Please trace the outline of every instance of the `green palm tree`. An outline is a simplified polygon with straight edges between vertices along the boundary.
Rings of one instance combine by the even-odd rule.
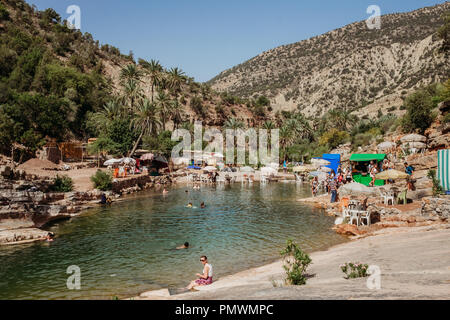
[[[179,100],[173,100],[172,102],[171,113],[170,117],[174,124],[174,128],[177,129],[178,129],[180,123],[182,122],[183,118],[183,108],[179,102],[177,101]]]
[[[125,82],[131,80],[140,81],[141,78],[143,74],[142,73],[135,64],[129,64],[127,65],[121,69],[120,75],[120,79]]]
[[[143,67],[146,73],[150,78],[151,84],[151,100],[153,103],[154,99],[154,89],[159,86],[163,77],[163,68],[159,62],[160,61],[153,60],[153,59],[148,62],[144,60],[140,59],[142,60],[139,60],[139,64]]]
[[[106,103],[101,111],[97,112],[93,114],[91,119],[93,123],[97,130],[101,131],[106,130],[113,120],[120,118],[123,114],[123,109],[118,99],[114,99]]]
[[[284,126],[280,128],[279,133],[279,142],[281,147],[283,151],[284,156],[284,160],[288,159],[287,158],[287,156],[286,149],[292,144],[293,138],[292,130],[287,126]]]
[[[244,123],[240,120],[233,118],[229,119],[224,123],[224,128],[227,129],[233,129],[235,130],[240,129],[244,129],[245,127]]]
[[[275,123],[269,120],[269,121],[264,122],[262,126],[262,128],[269,131],[269,133],[271,129],[272,130],[276,128]]]
[[[139,100],[143,95],[142,89],[137,81],[133,79],[128,79],[124,84],[123,88],[124,92],[124,100],[129,102],[129,106],[131,111],[133,111],[137,100]]]
[[[157,97],[157,103],[159,110],[160,115],[161,113],[161,118],[163,130],[164,132],[166,129],[166,123],[171,113],[171,109],[173,105],[172,101],[170,99],[164,92],[160,92]]]
[[[138,105],[132,119],[131,124],[132,128],[140,132],[140,134],[134,145],[132,150],[129,155],[130,158],[133,155],[142,139],[145,134],[157,134],[157,131],[161,124],[160,120],[158,119],[157,112],[157,108],[155,104],[151,102],[147,99],[143,99]]]
[[[186,77],[184,72],[180,69],[176,67],[177,68],[171,68],[168,72],[167,76],[168,82],[168,87],[176,98],[177,98],[179,93],[181,90],[181,86],[185,81],[186,83]]]

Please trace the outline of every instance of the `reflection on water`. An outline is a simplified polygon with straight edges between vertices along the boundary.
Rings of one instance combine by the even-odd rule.
[[[109,207],[91,210],[82,216],[50,227],[58,236],[54,243],[41,243],[18,247],[0,247],[0,299],[108,299],[114,296],[125,297],[149,290],[163,288],[177,288],[187,285],[202,268],[198,258],[205,254],[213,265],[216,279],[251,267],[259,266],[279,258],[279,252],[288,238],[294,239],[306,250],[310,252],[346,240],[330,230],[334,219],[295,201],[299,198],[309,196],[307,187],[283,183],[263,185],[204,186],[199,192],[191,189],[186,193],[186,187],[175,188],[166,196],[153,192],[143,193]],[[66,288],[67,275],[66,270],[71,264],[81,267],[81,291],[71,291]],[[173,249],[187,241],[193,246],[187,250]],[[199,207],[201,202],[206,202],[206,209],[185,207],[190,202]]]

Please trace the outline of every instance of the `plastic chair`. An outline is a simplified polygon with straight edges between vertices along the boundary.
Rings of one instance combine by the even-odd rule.
[[[350,219],[349,224],[353,224],[353,221],[356,220],[356,225],[359,226],[360,222],[360,220],[359,211],[355,210],[349,210],[350,212]]]
[[[403,205],[406,205],[407,203],[407,190],[402,191],[398,196],[397,199],[398,203],[402,202]]]
[[[371,216],[369,212],[367,211],[362,211],[360,214],[360,220],[362,226],[363,224],[364,226],[363,220],[366,220],[366,224],[365,225],[370,226],[371,224]]]
[[[351,217],[350,210],[349,211],[348,207],[343,206],[342,209],[342,216],[345,221],[346,218],[350,218]]]

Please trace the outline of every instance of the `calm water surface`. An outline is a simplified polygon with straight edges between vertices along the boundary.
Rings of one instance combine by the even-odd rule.
[[[310,188],[292,183],[263,185],[204,186],[200,191],[189,190],[188,194],[185,187],[172,188],[166,197],[154,191],[140,194],[112,206],[90,210],[80,217],[54,225],[48,229],[58,234],[55,242],[30,244],[17,247],[0,247],[0,299],[110,299],[115,296],[122,298],[135,295],[145,291],[164,288],[179,288],[188,284],[202,268],[199,259],[200,255],[207,255],[214,268],[215,279],[252,267],[263,265],[279,258],[279,253],[288,238],[295,239],[308,253],[346,240],[329,229],[335,220],[322,212],[296,202],[298,198],[310,196]],[[71,264],[81,267],[81,290],[73,291],[66,289],[67,276],[66,271]],[[191,201],[198,208],[203,200],[207,205],[206,209],[195,208],[189,209],[185,206]],[[188,250],[174,250],[186,241],[191,242],[192,248]]]

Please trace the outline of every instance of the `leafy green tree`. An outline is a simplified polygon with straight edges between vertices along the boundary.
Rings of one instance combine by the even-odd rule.
[[[321,136],[319,140],[319,144],[323,145],[327,145],[332,149],[333,149],[349,140],[350,137],[348,133],[344,131],[341,131],[335,128],[334,128],[329,131],[325,133]]]
[[[416,131],[422,135],[425,131],[425,130],[429,128],[434,119],[434,114],[433,116],[432,110],[434,107],[431,94],[423,89],[414,93],[406,98],[405,105],[407,109],[407,113],[405,115],[402,120],[402,127],[405,132],[411,132]]]

